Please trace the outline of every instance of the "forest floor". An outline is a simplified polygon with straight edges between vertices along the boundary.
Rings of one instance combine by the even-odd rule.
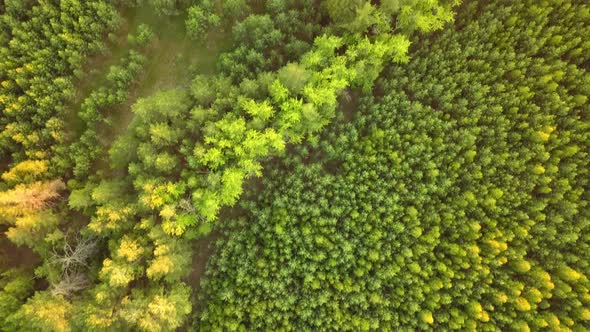
[[[148,7],[144,9],[131,11],[124,13],[122,26],[109,44],[109,51],[105,54],[97,55],[90,58],[86,66],[84,79],[77,83],[77,95],[71,111],[70,125],[78,131],[84,128],[77,116],[77,112],[82,101],[94,90],[101,86],[105,82],[110,66],[117,64],[132,48],[127,39],[128,34],[134,34],[141,24],[147,24],[152,29],[156,36],[144,54],[148,59],[143,71],[135,81],[129,92],[129,97],[125,103],[108,112],[113,115],[113,127],[107,132],[100,133],[104,143],[110,144],[121,134],[125,132],[133,116],[131,106],[140,98],[149,96],[158,91],[180,87],[185,87],[189,85],[193,77],[198,74],[215,74],[216,61],[220,53],[231,46],[231,40],[226,33],[211,34],[205,42],[194,41],[186,36],[184,26],[184,17],[158,17]]]

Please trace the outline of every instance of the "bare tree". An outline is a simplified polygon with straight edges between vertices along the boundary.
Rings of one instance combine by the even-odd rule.
[[[76,292],[81,291],[89,285],[89,280],[84,272],[88,265],[88,261],[97,252],[97,240],[93,238],[83,237],[78,235],[72,240],[65,239],[63,246],[59,251],[54,249],[51,260],[52,264],[60,265],[62,272],[60,281],[51,285],[51,292],[55,295],[69,296]]]
[[[76,272],[69,274],[64,274],[58,284],[52,284],[51,293],[54,295],[61,295],[67,297],[88,287],[90,283],[87,277],[84,273],[80,272]]]
[[[97,251],[97,242],[95,239],[87,238],[80,238],[79,236],[73,241],[76,245],[72,246],[71,242],[66,239],[60,253],[55,250],[54,251],[52,259],[55,264],[60,264],[64,273],[71,273],[82,267],[87,267],[87,260]]]

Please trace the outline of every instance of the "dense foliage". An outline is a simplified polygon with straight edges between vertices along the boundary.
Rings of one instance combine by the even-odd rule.
[[[588,7],[541,4],[526,2],[511,4],[469,5],[459,23],[461,31],[448,31],[418,46],[408,67],[392,67],[376,88],[383,96],[362,98],[352,123],[341,117],[340,124],[328,128],[319,143],[298,148],[279,163],[272,163],[264,179],[264,190],[243,203],[248,215],[230,223],[210,266],[198,326],[203,330],[220,328],[230,330],[420,330],[424,329],[497,330],[565,330],[584,331],[590,328],[589,268],[588,143],[590,128],[588,124],[588,57],[582,35],[588,26]],[[555,43],[564,38],[572,43]]]
[[[25,0],[0,3],[0,129],[1,168],[0,207],[0,329],[8,331],[172,331],[182,327],[194,330],[509,330],[586,330],[590,319],[588,253],[588,101],[589,7],[580,1],[469,1],[459,7],[459,0],[92,0]]]
[[[62,149],[68,131],[64,119],[68,104],[75,98],[75,80],[84,78],[82,68],[87,56],[105,49],[103,35],[116,29],[119,24],[119,17],[114,7],[102,1],[41,1],[33,5],[31,1],[11,1],[6,4],[0,22],[0,56],[1,60],[0,71],[1,90],[0,103],[2,110],[0,145],[5,167],[30,160],[49,160],[55,152]],[[56,166],[55,171],[65,171]]]

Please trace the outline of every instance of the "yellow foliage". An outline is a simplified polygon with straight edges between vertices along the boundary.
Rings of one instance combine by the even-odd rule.
[[[86,320],[86,323],[90,326],[97,328],[101,330],[106,330],[111,327],[114,322],[113,313],[113,309],[109,308],[110,309],[104,309],[99,311],[99,314],[95,313],[90,314]]]
[[[139,244],[135,241],[125,236],[121,241],[120,245],[116,254],[120,257],[125,258],[128,262],[132,262],[139,258],[143,252],[143,251]]]
[[[540,175],[545,173],[545,169],[542,165],[538,164],[540,165],[536,165],[533,169],[533,173],[537,175]]]
[[[2,180],[9,182],[21,182],[28,179],[36,179],[47,171],[48,167],[48,162],[45,160],[28,160],[20,163],[11,168],[10,170],[2,174]]]
[[[47,152],[42,151],[41,150],[35,151],[35,153],[31,156],[37,159],[43,159],[47,158],[48,155]]]
[[[563,279],[570,282],[574,282],[577,281],[583,277],[583,274],[579,273],[579,272],[569,267],[565,266],[566,267],[561,268],[559,272],[559,276]]]
[[[538,285],[539,285],[546,289],[551,290],[555,288],[555,286],[551,279],[551,275],[547,272],[543,270],[539,269],[536,269],[533,273],[533,275],[536,279],[538,281]]]
[[[120,228],[124,223],[131,214],[132,216],[133,209],[130,207],[121,207],[105,206],[101,206],[97,209],[95,217],[92,220],[88,225],[88,228],[97,233],[100,233],[106,230],[116,230]]]
[[[174,264],[169,256],[159,256],[153,260],[151,264],[146,271],[147,275],[150,279],[154,279],[164,275],[170,272],[174,268]]]
[[[88,325],[94,327],[102,329],[105,329],[109,327],[113,324],[113,320],[111,317],[107,317],[101,316],[94,314],[90,314],[86,321]]]
[[[157,332],[161,331],[161,323],[154,319],[156,317],[160,317],[166,320],[170,323],[176,324],[175,319],[177,311],[175,304],[167,299],[161,296],[156,296],[148,305],[148,314],[139,319],[139,325],[143,330],[151,332]]]
[[[150,313],[158,316],[165,317],[169,317],[175,315],[176,311],[174,304],[165,298],[161,296],[156,296],[152,302],[148,306]]]
[[[134,280],[133,272],[130,266],[125,264],[126,265],[121,266],[117,264],[110,259],[106,258],[103,262],[103,266],[100,272],[101,278],[106,279],[111,286],[118,287],[124,287],[128,285],[128,283]]]
[[[499,253],[507,249],[508,247],[508,246],[505,242],[501,242],[496,240],[488,240],[487,243],[495,253]]]
[[[103,291],[100,291],[95,294],[95,299],[100,303],[104,301],[104,300],[108,298],[108,294],[107,293]]]
[[[50,213],[40,213],[38,214],[30,214],[18,218],[15,223],[15,227],[11,227],[6,233],[6,236],[14,243],[20,245],[25,244],[32,247],[38,242],[43,240],[47,234],[55,229],[59,223],[57,216]]]
[[[434,319],[432,313],[429,311],[423,311],[420,313],[420,317],[423,322],[428,324],[431,325],[434,323]]]
[[[545,319],[552,331],[553,330],[560,330],[560,327],[561,323],[558,317],[555,315],[551,313],[548,313],[547,318]]]
[[[528,290],[526,295],[527,299],[531,301],[532,302],[537,304],[541,302],[543,298],[541,291],[540,291],[536,288],[533,287]]]
[[[525,260],[523,259],[519,259],[515,261],[514,260],[513,265],[516,272],[523,273],[528,272],[531,268],[531,264]]]
[[[524,298],[522,297],[520,297],[516,299],[515,304],[517,310],[522,311],[527,311],[531,310],[531,306],[528,301]]]
[[[503,292],[501,292],[496,294],[496,301],[502,304],[507,302],[508,300],[508,296]]]
[[[34,132],[27,135],[27,139],[29,142],[30,143],[36,143],[40,140],[39,135],[37,132]]]
[[[578,317],[579,319],[585,321],[590,321],[590,309],[586,308],[582,308],[579,310]]]
[[[543,129],[543,130],[537,132],[537,135],[540,140],[545,141],[549,140],[550,137],[553,132],[555,131],[556,127],[554,126],[545,126]]]
[[[469,304],[469,311],[473,317],[477,319],[481,319],[483,315],[483,308],[480,303],[474,301]]]
[[[162,244],[156,247],[154,251],[154,255],[159,256],[167,254],[170,252],[170,248],[168,245]]]
[[[543,141],[547,141],[549,139],[550,135],[551,134],[542,131],[538,131],[540,132],[537,132],[538,137]]]
[[[42,322],[45,327],[49,330],[57,332],[65,332],[70,331],[69,320],[69,316],[72,309],[72,305],[61,297],[59,297],[48,299],[45,296],[37,301],[23,305],[24,312],[28,316]]]
[[[160,215],[163,219],[168,220],[175,216],[176,215],[176,211],[174,207],[174,206],[169,205],[165,205],[160,212]]]

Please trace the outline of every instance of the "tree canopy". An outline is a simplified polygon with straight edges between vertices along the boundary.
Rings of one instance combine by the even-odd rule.
[[[0,331],[412,331],[416,330],[519,331],[585,331],[590,329],[589,264],[589,105],[590,7],[584,1],[390,0],[113,0],[28,0],[0,2],[0,311]]]

